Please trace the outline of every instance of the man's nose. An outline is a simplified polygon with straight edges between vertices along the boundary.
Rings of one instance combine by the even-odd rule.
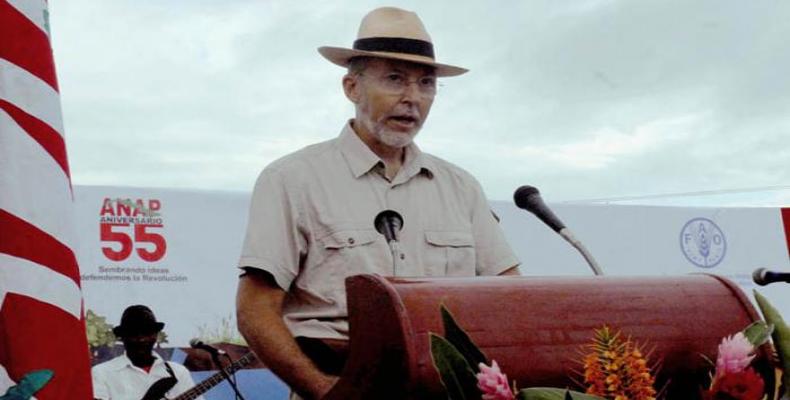
[[[402,97],[403,100],[412,102],[420,100],[422,97],[422,93],[420,92],[419,85],[417,81],[410,81],[406,83],[406,84],[403,90]]]

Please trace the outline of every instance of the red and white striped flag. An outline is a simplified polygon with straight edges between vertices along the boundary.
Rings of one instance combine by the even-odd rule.
[[[51,370],[55,376],[34,396],[40,400],[92,400],[89,352],[86,338],[79,270],[75,254],[75,234],[72,223],[74,202],[66,153],[58,87],[49,36],[47,4],[45,0],[0,0],[0,396],[31,372],[39,370]]]

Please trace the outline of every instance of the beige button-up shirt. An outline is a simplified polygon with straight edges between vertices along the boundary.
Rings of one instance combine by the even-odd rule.
[[[252,197],[246,237],[238,266],[262,269],[272,274],[278,285],[288,292],[284,306],[284,320],[294,335],[321,338],[347,338],[348,330],[344,281],[347,276],[363,273],[374,273],[386,276],[459,276],[496,275],[519,263],[491,212],[480,185],[469,173],[454,165],[420,151],[414,143],[406,148],[404,164],[391,182],[385,178],[383,164],[347,123],[338,138],[310,146],[275,161],[265,168],[257,180]],[[374,227],[374,218],[385,209],[397,211],[405,220],[399,239],[400,250],[395,261],[386,240]]]

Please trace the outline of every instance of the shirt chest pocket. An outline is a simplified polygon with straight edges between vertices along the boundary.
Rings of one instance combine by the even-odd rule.
[[[381,271],[381,263],[388,255],[383,238],[379,233],[371,229],[349,229],[337,231],[320,239],[323,249],[323,259],[316,268],[320,270],[319,274],[326,279],[334,287],[342,288],[344,284],[344,279],[349,276],[364,273],[385,273],[389,271]]]
[[[426,259],[426,266],[431,275],[438,276],[476,276],[476,257],[473,238],[470,232],[458,231],[425,231],[425,239],[427,244]]]

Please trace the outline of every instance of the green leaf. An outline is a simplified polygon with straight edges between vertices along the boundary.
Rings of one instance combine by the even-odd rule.
[[[767,299],[754,289],[753,293],[767,323],[773,325],[774,329],[771,336],[778,354],[780,363],[783,369],[782,380],[786,391],[790,392],[790,327],[788,327],[779,313],[770,303]]]
[[[447,391],[449,400],[471,400],[481,398],[482,392],[476,387],[477,381],[474,373],[469,364],[460,352],[447,340],[437,335],[430,333],[431,347],[431,352],[433,359],[434,366],[438,372]]]
[[[753,346],[757,347],[767,342],[771,335],[774,330],[774,324],[767,324],[761,321],[758,321],[751,324],[743,330],[745,336]]]
[[[16,386],[11,386],[3,396],[0,396],[0,400],[27,400],[29,399],[49,382],[54,374],[52,370],[37,370],[25,375]]]
[[[490,362],[483,352],[477,346],[463,329],[459,326],[450,312],[443,304],[441,310],[442,319],[445,333],[445,337],[461,354],[472,368],[475,373],[479,372],[479,363],[483,363],[490,366]]]
[[[535,388],[522,389],[518,394],[516,398],[520,400],[565,400],[569,399],[578,400],[607,400],[598,396],[572,391],[567,389],[551,388],[537,387]]]

